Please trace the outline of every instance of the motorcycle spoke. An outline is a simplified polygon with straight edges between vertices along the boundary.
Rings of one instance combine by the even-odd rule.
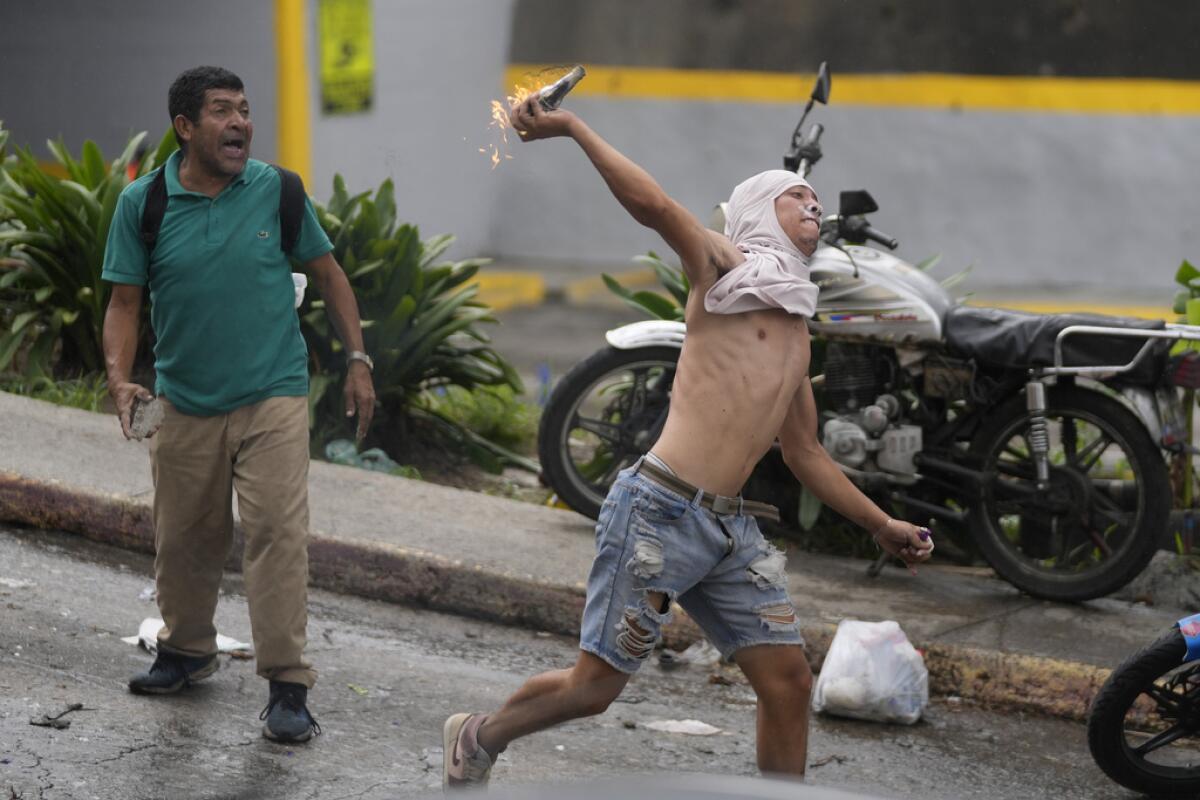
[[[1078,441],[1078,433],[1076,427],[1076,420],[1071,417],[1064,417],[1061,421],[1061,439],[1066,463],[1070,464],[1074,462],[1076,458],[1076,452]]]
[[[628,410],[639,410],[645,407],[646,403],[647,387],[647,383],[649,368],[634,370],[634,380],[632,388],[629,395],[631,401]]]
[[[620,443],[620,427],[602,420],[587,418],[577,414],[572,421],[569,431],[579,429],[593,434],[601,439],[614,445]]]
[[[1182,699],[1168,688],[1157,684],[1152,685],[1143,692],[1153,699],[1158,706],[1160,714],[1171,717],[1177,717],[1181,715]]]
[[[1170,744],[1190,734],[1188,727],[1179,722],[1176,725],[1152,737],[1133,750],[1136,755],[1143,757],[1153,751]]]
[[[1101,435],[1095,440],[1084,447],[1074,459],[1069,459],[1068,463],[1085,474],[1089,473],[1109,446],[1115,441],[1101,431]]]
[[[632,462],[627,463],[625,459],[618,458],[614,458],[609,467],[595,482],[596,486],[605,487],[610,486],[615,479],[618,473]]]
[[[1001,460],[997,460],[996,469],[998,473],[1026,480],[1034,480],[1035,473],[1032,463],[1028,461],[1017,463]]]
[[[1093,498],[1093,512],[1098,515],[1121,527],[1126,528],[1131,527],[1136,515],[1130,512],[1125,512],[1118,508],[1101,504]]]
[[[1103,536],[1103,535],[1094,529],[1089,527],[1087,533],[1090,540],[1095,549],[1099,550],[1104,560],[1105,559],[1111,558],[1113,554],[1113,550],[1111,546]]]
[[[1006,445],[1000,456],[1006,455],[1011,456],[1014,461],[1018,463],[1029,462],[1029,454],[1028,445],[1026,445],[1026,449],[1023,451],[1009,444]]]

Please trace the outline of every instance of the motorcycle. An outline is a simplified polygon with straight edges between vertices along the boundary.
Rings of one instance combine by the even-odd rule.
[[[1156,797],[1200,798],[1200,613],[1180,620],[1170,631],[1122,663],[1110,675],[1095,698],[1088,714],[1088,744],[1094,761],[1112,779],[1123,786]]]
[[[1164,456],[1193,453],[1178,387],[1200,387],[1198,359],[1169,359],[1171,340],[1200,338],[1200,327],[1085,314],[1039,314],[961,305],[926,272],[866,242],[894,250],[898,241],[872,227],[866,215],[879,209],[868,191],[841,191],[838,212],[823,219],[820,243],[809,264],[820,295],[809,327],[814,336],[814,365],[823,346],[823,374],[811,378],[821,408],[821,443],[854,483],[895,514],[930,519],[960,541],[971,542],[1000,576],[1034,597],[1075,602],[1111,593],[1133,579],[1148,564],[1165,532],[1172,503],[1171,482]],[[665,422],[676,364],[687,333],[684,322],[660,318],[625,325],[606,333],[607,344],[564,375],[547,399],[539,429],[539,453],[544,480],[568,506],[594,519],[615,475],[651,448]],[[822,125],[803,126],[815,102],[827,103],[831,77],[822,63],[814,89],[793,134],[783,164],[805,177],[821,156]],[[723,214],[717,212],[713,228],[723,229]]]

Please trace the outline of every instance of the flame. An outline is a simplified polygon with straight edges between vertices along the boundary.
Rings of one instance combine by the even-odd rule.
[[[504,101],[498,100],[491,100],[491,117],[488,127],[496,129],[499,133],[499,142],[494,142],[483,148],[479,148],[480,152],[490,157],[493,171],[502,160],[511,160],[512,156],[505,151],[509,145],[508,132],[510,128],[509,115],[510,108],[523,102],[547,84],[543,81],[534,87],[520,85],[515,86],[511,95],[507,95]]]

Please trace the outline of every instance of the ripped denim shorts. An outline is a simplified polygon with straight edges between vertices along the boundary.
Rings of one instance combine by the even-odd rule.
[[[745,647],[766,644],[803,645],[796,614],[788,594],[784,554],[766,542],[752,516],[741,514],[717,515],[699,505],[699,495],[691,499],[671,492],[637,472],[640,462],[619,474],[601,510],[596,530],[597,554],[589,575],[580,646],[624,673],[634,673],[649,656],[661,637],[661,626],[670,620],[670,601],[677,601],[726,658]],[[655,609],[646,600],[650,593],[663,593],[668,601]]]

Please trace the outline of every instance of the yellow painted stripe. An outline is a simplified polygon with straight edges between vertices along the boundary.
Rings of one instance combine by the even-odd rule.
[[[275,17],[278,119],[277,144],[277,163],[298,173],[307,186],[311,187],[312,150],[311,145],[311,117],[309,105],[309,76],[306,47],[306,0],[275,0]]]
[[[832,100],[839,105],[854,105],[946,109],[1140,114],[1200,114],[1200,82],[1158,79],[1045,77],[1041,76],[982,76],[924,73],[906,74],[838,74],[833,77]],[[798,104],[807,101],[816,75],[767,72],[663,69],[615,66],[587,66],[587,75],[573,91],[573,95],[616,98],[692,100]],[[557,77],[563,70],[561,65],[512,64],[505,69],[504,84],[507,92],[518,86],[532,89]]]
[[[511,271],[499,272],[479,273],[475,281],[479,287],[478,299],[497,311],[504,311],[523,306],[536,306],[544,301],[546,294],[546,281],[540,273],[533,272]]]

